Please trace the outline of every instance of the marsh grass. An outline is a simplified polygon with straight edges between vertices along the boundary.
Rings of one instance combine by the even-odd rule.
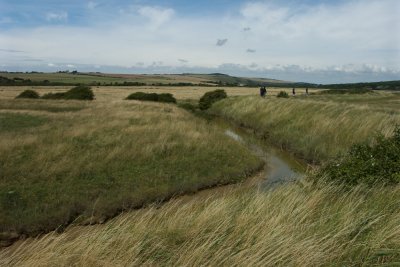
[[[101,222],[123,210],[139,207],[155,201],[162,201],[176,195],[195,192],[200,189],[220,184],[234,183],[242,180],[261,167],[261,162],[243,146],[227,138],[221,131],[187,112],[172,105],[132,102],[98,102],[91,104],[83,104],[60,102],[60,108],[86,107],[80,111],[51,113],[43,111],[47,109],[44,100],[36,102],[11,101],[16,113],[7,113],[4,126],[7,131],[0,134],[0,232],[11,232],[30,235],[45,232],[68,224],[79,217],[78,222],[92,223]],[[29,128],[29,131],[20,131],[21,124],[15,118],[33,123],[39,114],[47,119],[39,126]],[[26,110],[30,105],[33,111]]]
[[[181,199],[172,201],[160,207],[152,207],[124,214],[103,225],[84,227],[72,227],[61,234],[51,233],[39,239],[31,239],[0,251],[0,265],[13,266],[204,266],[364,266],[394,264],[400,260],[400,187],[366,189],[361,187],[343,191],[339,186],[321,183],[316,186],[307,184],[289,184],[268,192],[233,189],[224,193],[216,193],[207,197],[193,196],[189,202]]]
[[[346,152],[349,147],[353,144],[365,141],[372,141],[378,132],[389,137],[393,132],[395,125],[400,123],[400,102],[395,102],[389,110],[383,110],[375,104],[369,105],[369,101],[375,101],[369,96],[361,102],[363,96],[359,96],[360,101],[356,102],[353,97],[353,103],[346,102],[344,97],[330,99],[310,96],[298,97],[292,97],[288,99],[269,98],[265,99],[258,97],[250,96],[246,97],[233,97],[216,103],[211,107],[211,112],[241,125],[255,130],[260,136],[277,145],[287,149],[311,162],[320,163]],[[386,101],[380,100],[380,106],[384,105]]]
[[[72,112],[79,111],[87,107],[89,105],[83,102],[67,101],[61,100],[56,102],[52,101],[42,100],[33,100],[16,99],[12,101],[3,99],[0,99],[0,111],[32,111],[36,111],[53,112],[57,113],[58,112]]]
[[[41,116],[35,116],[27,114],[2,113],[0,113],[0,133],[7,132],[20,131],[41,125],[48,121],[45,117]]]
[[[370,188],[362,186],[347,188],[320,180],[310,184],[307,179],[300,182],[287,184],[269,191],[262,191],[240,186],[227,190],[216,189],[135,210],[123,213],[102,225],[80,226],[71,225],[64,231],[55,231],[37,238],[28,238],[0,251],[0,266],[396,266],[400,261],[400,185],[384,187],[380,185]],[[151,196],[153,185],[158,189],[173,188],[174,184],[166,186],[161,182],[181,173],[186,174],[184,186],[198,185],[199,180],[214,183],[241,177],[258,162],[237,146],[222,138],[212,126],[174,106],[146,103],[114,101],[131,89],[98,89],[100,102],[93,103],[78,112],[55,113],[37,110],[28,111],[33,115],[44,115],[53,122],[32,128],[36,132],[20,133],[8,139],[0,139],[0,149],[11,152],[16,148],[19,153],[9,154],[7,165],[13,167],[23,166],[21,173],[29,176],[29,170],[39,173],[35,180],[28,176],[15,182],[22,189],[28,180],[29,190],[40,196],[45,186],[37,181],[59,182],[53,198],[46,199],[46,205],[54,205],[61,196],[73,196],[76,204],[82,203],[93,220],[107,208],[105,200],[118,204],[129,203],[124,197],[133,192],[139,192],[139,196]],[[212,106],[213,112],[237,123],[255,129],[258,134],[313,160],[321,161],[348,149],[355,142],[367,140],[377,131],[390,136],[399,118],[399,97],[386,94],[368,94],[361,96],[315,95],[285,99],[250,97],[229,98]],[[178,99],[199,99],[201,90],[175,90]],[[124,168],[134,171],[136,180],[108,178]],[[87,175],[75,180],[73,174],[86,173],[88,169],[101,177],[93,180]],[[21,192],[12,189],[12,194],[6,200],[12,203],[18,201]],[[58,218],[45,215],[43,221],[37,220],[38,225]],[[244,88],[239,91],[226,91],[230,94],[250,94]],[[40,148],[39,156],[29,151],[31,147]],[[187,101],[187,108],[191,109],[196,100]],[[21,109],[15,108],[15,113],[28,112]],[[62,103],[63,108],[76,103]],[[116,188],[112,187],[117,181],[121,181]],[[37,209],[38,218],[44,215]],[[90,198],[98,189],[97,197]],[[185,159],[173,153],[180,152]],[[61,214],[65,208],[61,202]],[[8,98],[13,95],[7,90]],[[136,183],[144,186],[135,188]],[[2,154],[1,160],[8,159]]]

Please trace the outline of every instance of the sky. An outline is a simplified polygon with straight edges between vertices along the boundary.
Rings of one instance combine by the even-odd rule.
[[[400,0],[260,0],[251,1],[239,0],[208,0],[200,1],[166,0],[132,0],[128,1],[82,0],[59,1],[55,0],[0,0],[0,71],[49,71],[70,70],[124,73],[223,73],[239,76],[272,78],[293,81],[321,83],[337,83],[400,80]]]

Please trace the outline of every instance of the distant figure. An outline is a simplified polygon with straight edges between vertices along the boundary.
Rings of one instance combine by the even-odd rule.
[[[260,95],[261,97],[265,97],[266,93],[266,88],[264,87],[260,87]]]
[[[306,95],[308,95],[308,88],[306,88]]]
[[[293,87],[292,91],[292,95],[295,96],[296,92],[295,93],[295,88]]]

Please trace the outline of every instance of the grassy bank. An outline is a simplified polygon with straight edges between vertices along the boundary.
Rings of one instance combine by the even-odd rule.
[[[260,161],[244,147],[232,141],[216,128],[173,105],[127,101],[80,103],[72,101],[18,100],[1,100],[0,105],[0,171],[0,232],[16,234],[34,234],[50,230],[75,220],[90,222],[103,221],[123,210],[141,206],[152,201],[161,201],[174,195],[196,191],[201,188],[240,181],[260,167]]]
[[[190,201],[176,200],[168,203],[159,208],[149,208],[124,214],[106,224],[87,227],[74,227],[61,234],[51,233],[38,240],[29,240],[0,251],[0,265],[13,266],[206,266],[362,266],[381,265],[398,262],[400,258],[400,187],[367,189],[357,188],[350,191],[342,191],[336,186],[321,183],[317,186],[290,184],[269,192],[239,191],[234,190],[211,197],[194,196]]]
[[[284,185],[269,191],[259,191],[252,187],[217,188],[191,196],[182,197],[163,204],[126,212],[101,225],[83,226],[70,226],[63,233],[53,232],[36,239],[30,238],[0,250],[0,266],[270,266],[391,266],[400,263],[400,186],[346,187],[337,184],[328,184],[322,179],[312,184],[306,180]],[[48,216],[42,209],[53,214],[75,211],[92,221],[98,221],[122,207],[127,209],[139,203],[169,196],[171,192],[194,191],[200,186],[239,180],[259,166],[258,160],[248,154],[247,150],[229,140],[211,125],[172,105],[123,101],[112,101],[91,103],[59,102],[58,109],[46,108],[45,102],[30,102],[15,100],[0,112],[3,117],[20,115],[40,118],[18,130],[0,132],[0,147],[6,154],[0,154],[1,162],[13,176],[2,185],[18,185],[19,192],[8,187],[6,203],[29,208],[30,213],[21,213],[19,208],[3,210],[0,218],[16,218],[14,222],[30,222],[32,227],[55,221],[62,225],[64,217]],[[371,139],[377,131],[390,136],[399,117],[398,95],[380,94],[369,94],[362,96],[313,96],[284,99],[251,97],[234,97],[215,103],[211,111],[227,119],[254,129],[262,136],[313,161],[321,162],[347,150],[353,143]],[[30,201],[20,202],[15,193],[24,192]],[[43,198],[43,192],[50,189],[55,192]]]
[[[372,140],[377,133],[381,133],[386,136],[391,135],[396,124],[400,124],[400,102],[397,95],[386,96],[378,95],[354,96],[350,99],[345,96],[335,96],[331,98],[324,96],[292,97],[288,99],[280,99],[273,97],[265,99],[253,96],[243,97],[234,97],[215,103],[211,109],[211,112],[240,125],[251,128],[264,138],[275,144],[286,148],[310,161],[321,162],[326,160],[346,151],[352,144],[364,141]]]

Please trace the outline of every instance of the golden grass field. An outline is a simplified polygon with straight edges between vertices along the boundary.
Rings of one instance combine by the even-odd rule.
[[[226,137],[222,130],[174,105],[122,100],[98,101],[60,101],[12,99],[8,100],[0,99],[0,106],[0,203],[0,232],[3,236],[24,235],[33,235],[55,229],[61,225],[67,225],[78,218],[80,222],[99,222],[111,217],[123,210],[139,207],[152,202],[165,200],[175,195],[190,193],[212,186],[237,182],[242,180],[262,167],[262,162],[243,146]]]
[[[13,246],[0,251],[0,266],[7,266],[396,266],[400,256],[400,187],[368,189],[358,188],[345,192],[336,186],[325,184],[314,186],[306,184],[290,184],[268,192],[237,188],[204,196],[196,195],[188,199],[176,199],[160,207],[156,206],[122,214],[106,224],[83,227],[72,227],[60,234],[54,232],[37,239],[30,239],[18,242]]]
[[[20,241],[9,247],[0,249],[0,266],[396,266],[400,261],[400,186],[366,188],[362,186],[349,189],[322,180],[317,182],[308,179],[266,191],[251,183],[247,186],[238,185],[201,192],[192,196],[178,197],[164,204],[157,203],[143,209],[128,211],[101,225],[83,226],[70,225],[65,231],[57,231]],[[93,102],[28,100],[12,100],[23,88],[0,87],[0,113],[28,113],[33,116],[43,115],[57,120],[57,124],[37,126],[44,135],[28,129],[19,129],[0,142],[0,150],[12,152],[21,145],[37,144],[37,148],[47,145],[40,157],[53,158],[54,153],[64,154],[69,145],[64,137],[70,136],[93,137],[88,144],[113,144],[111,150],[101,151],[94,147],[80,151],[85,159],[91,159],[95,152],[100,152],[92,166],[112,165],[112,173],[122,167],[118,162],[127,155],[140,158],[144,155],[141,166],[154,166],[148,162],[153,154],[171,155],[163,170],[179,175],[187,168],[176,168],[174,156],[190,165],[196,150],[205,150],[204,157],[197,161],[200,167],[213,167],[208,176],[212,181],[219,168],[232,177],[244,177],[243,169],[255,169],[260,162],[249,157],[244,148],[237,147],[218,134],[211,124],[171,105],[122,101],[129,94],[136,91],[163,92],[172,93],[179,100],[196,100],[204,93],[215,88],[201,88],[105,87],[93,88],[97,99]],[[355,142],[367,140],[379,131],[389,136],[396,123],[400,122],[400,95],[386,92],[361,95],[321,95],[299,96],[283,99],[274,97],[281,89],[268,90],[267,99],[258,98],[258,88],[225,88],[230,98],[215,104],[211,111],[227,120],[250,128],[267,142],[272,142],[316,162],[324,162],[338,153],[344,152]],[[62,161],[52,169],[43,169],[42,173],[50,177],[60,169],[67,172],[77,166],[84,168],[79,157],[68,156],[67,165]],[[127,133],[133,139],[138,131],[146,138],[139,143],[126,141]],[[39,87],[37,91],[41,94],[70,88],[51,88]],[[19,166],[15,156],[8,161],[8,166]],[[194,167],[187,172],[190,178],[200,170]],[[79,121],[79,127],[72,126],[71,117]],[[115,195],[130,190],[116,188]],[[151,178],[162,177],[156,170]],[[33,167],[41,162],[28,160]],[[198,180],[193,179],[191,185],[198,186]],[[104,173],[107,168],[100,168],[98,174]],[[99,202],[95,210],[105,206]],[[126,125],[132,118],[135,125]],[[174,144],[185,148],[173,149]],[[290,94],[291,88],[283,89]],[[215,157],[205,160],[214,153]],[[150,145],[151,140],[158,140]]]
[[[141,91],[151,93],[153,92],[158,93],[172,93],[178,100],[189,99],[199,99],[204,93],[217,89],[213,87],[199,87],[195,86],[183,87],[169,87],[165,86],[161,87],[153,86],[137,86],[133,87],[115,86],[93,86],[92,88],[95,94],[97,100],[107,101],[112,100],[120,100],[125,98],[132,93]],[[61,92],[66,91],[73,86],[58,86],[54,87],[44,86],[22,86],[18,87],[12,86],[0,86],[0,99],[13,99],[21,92],[28,89],[32,89],[36,91],[41,95],[52,92]],[[217,87],[225,90],[229,96],[259,95],[259,88],[249,87]],[[268,95],[276,95],[280,91],[285,91],[289,93],[291,92],[291,88],[268,88]],[[304,88],[296,89],[299,94],[304,93]],[[317,91],[314,89],[309,89],[309,93]]]
[[[298,96],[285,99],[273,97],[268,99],[264,99],[254,96],[250,96],[225,99],[212,105],[211,112],[237,124],[253,129],[263,138],[276,145],[284,148],[311,162],[320,163],[346,152],[349,147],[353,144],[365,141],[372,141],[379,133],[386,137],[392,135],[395,126],[400,124],[400,94],[385,93],[370,94],[353,96],[349,95],[332,96],[320,95]]]

